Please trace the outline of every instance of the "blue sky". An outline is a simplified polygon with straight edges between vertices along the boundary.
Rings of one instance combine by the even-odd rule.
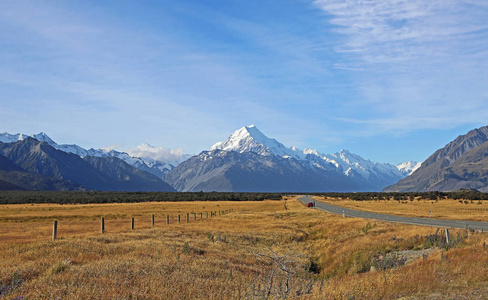
[[[33,134],[44,131],[58,143],[76,143],[86,148],[119,145],[119,151],[145,143],[164,148],[182,148],[188,153],[197,153],[226,138],[235,130],[245,125],[255,124],[262,132],[288,146],[316,149],[326,154],[345,149],[375,161],[397,163],[408,160],[421,161],[459,135],[488,123],[488,2],[481,0],[451,1],[396,0],[266,1],[171,1],[0,1],[0,132]]]

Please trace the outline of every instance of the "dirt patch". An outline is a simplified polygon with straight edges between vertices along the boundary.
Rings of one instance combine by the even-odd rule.
[[[396,255],[402,256],[406,258],[406,260],[405,264],[408,264],[413,262],[420,258],[425,258],[430,255],[436,250],[432,248],[428,248],[430,249],[416,250],[404,250],[395,252]]]

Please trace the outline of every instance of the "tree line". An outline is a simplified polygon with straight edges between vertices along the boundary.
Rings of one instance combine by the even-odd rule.
[[[67,204],[87,204],[112,203],[158,202],[179,201],[261,201],[266,199],[273,200],[282,200],[282,193],[243,193],[221,192],[111,192],[91,191],[87,192],[73,191],[0,191],[0,204],[46,203]]]
[[[437,200],[448,199],[461,200],[459,199],[468,200],[488,200],[488,193],[483,193],[476,190],[466,189],[462,189],[460,190],[443,192],[439,191],[419,192],[371,192],[349,193],[319,193],[314,195],[322,196],[331,198],[348,199],[357,201],[384,200],[386,201],[391,200],[401,201],[426,200]]]
[[[240,192],[113,192],[91,191],[86,192],[78,191],[0,191],[0,204],[50,203],[63,204],[82,204],[115,203],[156,202],[181,201],[253,201],[274,200],[279,200],[296,193],[262,193]],[[330,198],[347,199],[359,201],[374,200],[395,200],[400,201],[452,199],[459,200],[488,200],[488,193],[484,193],[474,190],[457,190],[459,191],[441,192],[437,191],[427,192],[367,192],[335,193],[331,192],[327,193],[309,193],[309,195],[315,195]]]

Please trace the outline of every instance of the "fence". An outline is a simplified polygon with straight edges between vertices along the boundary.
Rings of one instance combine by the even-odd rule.
[[[58,232],[58,222],[56,219],[53,223],[52,239],[54,242],[57,238]],[[105,222],[105,218],[101,216],[100,225],[100,232],[101,234],[105,233],[106,229]],[[218,215],[225,215],[233,212],[233,209],[229,209],[225,210],[219,210]],[[136,229],[135,219],[133,216],[130,220],[131,231]],[[177,221],[177,225],[181,223],[181,214],[178,214],[175,221],[175,216],[173,216],[173,222]],[[156,218],[154,214],[152,214],[150,220],[152,228],[156,224],[155,222]],[[171,222],[172,219],[170,215],[166,215],[166,225],[175,224]],[[217,211],[210,211],[210,219],[217,216]],[[190,223],[190,213],[186,213],[186,223]],[[193,216],[193,221],[197,221],[197,213],[192,212]],[[199,219],[203,221],[203,212],[198,213],[200,217]],[[206,212],[206,218],[209,218],[208,212]]]

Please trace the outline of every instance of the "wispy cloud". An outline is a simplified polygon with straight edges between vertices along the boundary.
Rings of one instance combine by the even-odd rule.
[[[399,130],[405,131],[429,128],[450,128],[469,123],[486,123],[488,94],[485,87],[488,80],[488,13],[488,5],[487,1],[401,0],[386,1],[382,0],[359,1],[355,0],[315,0],[314,5],[326,13],[327,22],[331,25],[333,30],[342,37],[334,48],[341,56],[335,67],[339,69],[351,71],[350,79],[354,81],[358,93],[358,98],[348,100],[358,108],[354,117],[342,115],[340,119],[349,124],[360,124],[370,126],[369,131],[380,133]]]
[[[416,58],[448,55],[472,55],[473,49],[466,49],[466,41],[471,45],[479,44],[480,38],[486,37],[488,26],[486,20],[488,9],[486,1],[454,1],[434,0],[430,1],[416,0],[393,0],[389,1],[379,0],[364,1],[350,0],[316,0],[314,4],[330,15],[330,23],[336,26],[335,32],[346,35],[347,39],[340,45],[336,46],[336,51],[356,53],[368,62],[393,62],[416,59]],[[482,47],[486,50],[486,42],[482,42]]]

